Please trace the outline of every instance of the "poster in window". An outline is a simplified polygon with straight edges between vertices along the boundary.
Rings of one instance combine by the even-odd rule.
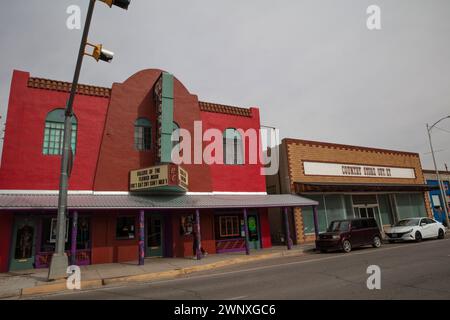
[[[188,215],[186,216],[182,216],[181,219],[181,233],[184,235],[191,235],[193,232],[194,220],[194,216],[192,215]]]
[[[51,222],[50,235],[50,243],[56,243],[57,225],[57,220],[56,218],[52,218]],[[65,238],[65,242],[69,241],[68,240],[69,226],[69,221],[70,220],[66,219],[66,227]]]
[[[257,222],[256,217],[252,216],[251,215],[248,219],[249,238],[249,241],[255,241],[259,240],[257,228]]]
[[[240,220],[241,228],[241,237],[244,237],[245,239],[245,222],[244,220]]]

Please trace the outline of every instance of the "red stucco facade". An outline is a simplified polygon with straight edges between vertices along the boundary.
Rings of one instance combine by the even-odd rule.
[[[162,71],[152,69],[138,72],[122,83],[114,83],[111,88],[80,88],[74,103],[74,112],[78,122],[77,145],[69,191],[115,192],[129,192],[129,171],[157,165],[154,139],[150,151],[140,152],[134,148],[135,120],[142,117],[148,118],[152,124],[156,123],[156,108],[153,96],[154,86]],[[57,191],[59,182],[60,156],[45,156],[42,151],[45,122],[48,113],[58,108],[63,108],[69,95],[66,87],[57,81],[32,79],[28,72],[14,71],[12,78],[3,154],[0,170],[0,191]],[[190,93],[176,77],[174,83],[174,121],[182,128],[194,133],[194,121],[202,121],[203,132],[211,127],[223,131],[228,128],[260,130],[259,110],[255,108],[243,109],[226,106],[202,110],[197,96]],[[261,164],[227,165],[186,164],[182,166],[189,173],[189,192],[241,192],[260,193],[266,191],[265,178],[260,174]],[[79,213],[89,217],[90,233],[89,245],[90,263],[106,263],[130,261],[138,259],[138,237],[128,240],[116,240],[117,217],[127,215],[136,218],[135,228],[138,228],[138,211],[120,211],[107,209]],[[177,212],[157,212],[162,216],[163,242],[163,256],[180,257],[192,255],[193,236],[180,233],[182,215],[191,215],[192,211],[186,210]],[[13,235],[14,218],[19,212],[0,210],[0,273],[8,270],[12,251],[11,246]],[[217,211],[204,209],[201,213],[201,228],[202,246],[210,253],[216,253],[217,237],[214,226],[217,222]],[[269,225],[266,210],[260,209],[259,214],[260,247],[266,248],[271,246]],[[30,212],[20,212],[20,215],[37,215],[30,207]],[[156,136],[156,125],[152,126],[152,137]],[[245,153],[248,161],[249,146],[247,142]],[[240,216],[243,212],[226,213]],[[261,149],[258,133],[258,150]],[[56,214],[55,210],[46,214]]]

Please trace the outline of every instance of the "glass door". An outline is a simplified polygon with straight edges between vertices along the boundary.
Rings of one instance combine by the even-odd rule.
[[[261,247],[258,216],[257,214],[250,214],[247,219],[248,219],[248,225],[249,239],[249,243],[250,249],[260,249]]]
[[[152,215],[147,217],[146,230],[146,257],[163,257],[163,226],[162,217],[158,215]]]
[[[10,264],[10,271],[19,270],[25,270],[34,268],[35,253],[35,244],[36,224],[34,218],[30,217],[26,217],[16,216],[13,234],[12,248],[11,252],[12,252]]]
[[[383,227],[380,215],[378,206],[370,205],[372,206],[364,206],[360,205],[362,206],[355,206],[355,209],[354,207],[356,217],[365,218],[375,218],[380,229],[381,230],[383,230]]]

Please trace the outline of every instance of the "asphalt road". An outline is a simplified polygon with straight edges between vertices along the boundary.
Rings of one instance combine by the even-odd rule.
[[[38,299],[60,299],[67,300],[90,299],[147,299],[170,300],[174,299],[187,300],[211,299],[224,300],[274,299],[279,300],[302,299],[450,299],[450,239],[430,240],[419,243],[386,244],[382,248],[376,249],[370,247],[358,249],[349,254],[337,253],[312,253],[301,256],[251,263],[212,271],[193,274],[182,278],[110,288],[41,297]],[[369,276],[366,272],[369,265],[378,265],[381,270],[381,290],[368,290],[366,283]]]

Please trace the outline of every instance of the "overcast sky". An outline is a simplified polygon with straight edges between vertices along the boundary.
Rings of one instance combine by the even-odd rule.
[[[80,82],[110,87],[113,82],[122,82],[137,71],[148,68],[160,68],[171,72],[202,100],[245,107],[260,106],[263,124],[281,128],[280,136],[419,152],[424,168],[432,168],[425,123],[431,123],[450,113],[450,1],[446,0],[239,0],[133,0],[128,12],[97,3],[90,35],[91,42],[102,43],[117,54],[112,64],[98,63],[90,59],[85,59]],[[88,0],[15,0],[2,3],[0,14],[0,111],[2,126],[5,119],[12,71],[16,69],[30,72],[32,76],[71,81],[82,30],[69,30],[66,26],[68,5],[79,5],[85,15]],[[443,169],[445,161],[450,167],[450,120],[445,120],[433,132],[436,153],[439,166]],[[368,31],[366,8],[372,4],[380,5],[382,30]]]

